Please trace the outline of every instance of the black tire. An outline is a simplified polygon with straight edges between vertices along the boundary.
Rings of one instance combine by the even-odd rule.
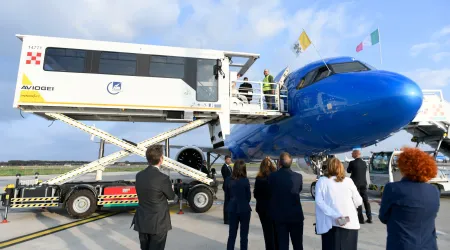
[[[188,202],[190,207],[194,212],[199,213],[203,213],[209,210],[211,207],[213,203],[213,195],[210,189],[209,188],[200,186],[190,190],[189,193],[188,198]]]
[[[318,181],[315,181],[311,183],[311,185],[310,192],[313,199],[315,199],[315,190],[316,182]]]
[[[83,189],[81,190],[77,190],[73,192],[67,200],[65,205],[68,213],[72,218],[85,218],[89,216],[97,210],[97,204],[96,199],[94,195],[90,190]]]

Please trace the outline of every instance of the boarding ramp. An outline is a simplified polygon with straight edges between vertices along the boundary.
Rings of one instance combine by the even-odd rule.
[[[253,81],[237,79],[236,72],[230,72],[231,89],[230,107],[231,123],[268,123],[282,119],[283,119],[289,116],[288,109],[288,92],[284,82],[289,73],[289,67],[285,67],[275,78],[273,83],[267,83],[260,81]],[[269,85],[271,91],[267,91]]]
[[[265,83],[258,81],[236,81],[236,88],[233,88],[231,96],[230,111],[232,118],[232,123],[262,123],[274,119],[288,116],[287,88],[283,86],[280,87],[280,83]],[[264,93],[263,88],[263,84],[267,84],[272,85],[272,89],[273,93]],[[261,114],[265,114],[265,116],[261,116]]]
[[[417,115],[409,125],[404,129],[409,133],[413,135],[412,141],[417,143],[417,145],[424,143],[436,149],[435,155],[438,151],[444,155],[450,157],[450,139],[449,135],[450,129],[450,103],[445,100],[441,90],[423,90],[424,100],[423,98],[423,103]]]

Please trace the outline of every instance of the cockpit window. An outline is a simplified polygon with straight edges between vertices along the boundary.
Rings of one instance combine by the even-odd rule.
[[[299,82],[296,89],[301,89],[321,80],[330,76],[337,73],[343,73],[352,72],[367,71],[372,70],[371,65],[367,66],[359,61],[350,62],[331,64],[326,65],[331,69],[331,73],[326,66],[323,66],[312,70],[303,77]]]
[[[333,73],[342,73],[353,72],[366,71],[370,70],[368,67],[357,61],[353,61],[355,62],[339,63],[330,65],[331,69],[332,69]]]
[[[296,89],[300,89],[308,85],[312,82],[313,77],[314,77],[316,72],[318,71],[316,70],[312,70],[301,79]]]
[[[332,73],[330,72],[329,72],[328,68],[324,67],[320,67],[322,68],[319,68],[318,73],[315,78],[313,82],[317,82],[327,77]]]

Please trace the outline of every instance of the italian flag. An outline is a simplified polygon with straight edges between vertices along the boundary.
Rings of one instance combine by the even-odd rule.
[[[371,46],[376,44],[379,43],[379,32],[377,28],[375,31],[374,31],[361,42],[356,48],[356,52],[359,52],[364,49],[363,48],[367,46]]]

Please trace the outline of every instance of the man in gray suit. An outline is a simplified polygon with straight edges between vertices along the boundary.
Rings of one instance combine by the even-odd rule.
[[[168,200],[173,200],[175,196],[169,176],[159,171],[163,160],[163,150],[162,145],[155,145],[149,147],[146,152],[146,156],[149,166],[145,169],[137,173],[135,186],[139,202],[132,224],[134,224],[134,230],[139,232],[139,237],[141,250],[164,250],[168,231],[172,229],[168,204]]]

